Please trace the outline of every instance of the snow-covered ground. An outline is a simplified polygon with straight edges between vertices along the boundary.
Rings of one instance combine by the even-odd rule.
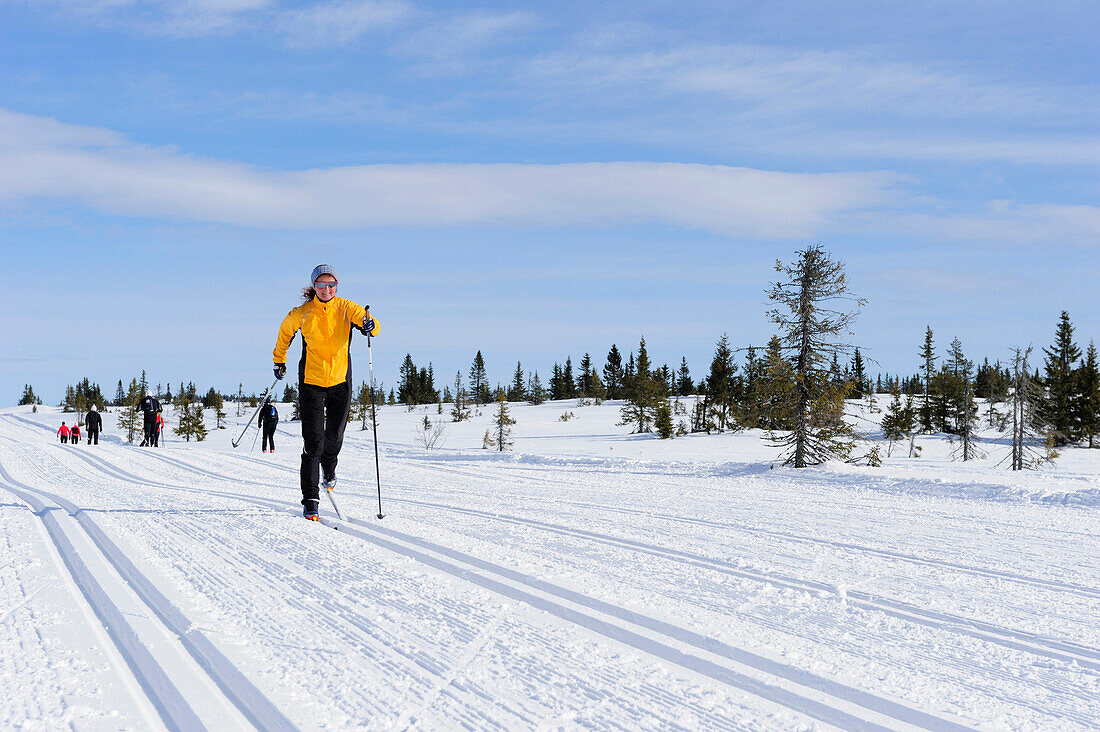
[[[984,461],[955,462],[941,437],[921,437],[919,460],[899,445],[881,468],[837,464],[801,471],[771,465],[776,453],[754,433],[688,436],[666,442],[619,427],[617,405],[513,405],[515,449],[502,454],[479,449],[493,408],[462,424],[446,423],[443,449],[427,451],[415,444],[424,418],[450,420],[446,410],[384,407],[379,422],[384,520],[378,521],[371,433],[350,425],[340,460],[338,498],[350,521],[313,524],[301,520],[297,482],[299,424],[282,422],[274,455],[229,446],[238,417],[201,444],[170,438],[159,451],[121,444],[113,413],[100,446],[58,444],[54,432],[66,416],[51,408],[0,409],[0,727],[7,729],[294,728],[437,729],[684,729],[889,728],[1082,729],[1100,727],[1100,450],[1068,450],[1052,469],[1015,475],[999,465],[1005,446],[986,434]],[[873,433],[878,414],[859,414],[861,427]]]

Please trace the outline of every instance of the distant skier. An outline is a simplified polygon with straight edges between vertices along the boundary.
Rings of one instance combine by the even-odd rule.
[[[63,422],[57,433],[60,437],[61,444],[67,444],[69,439],[70,434],[70,430],[64,421]]]
[[[259,419],[262,432],[262,452],[266,453],[269,449],[272,454],[275,450],[273,439],[279,419],[279,415],[277,410],[270,397],[267,397],[261,410]]]
[[[89,445],[94,444],[98,445],[98,439],[102,424],[102,418],[93,404],[85,417],[85,421],[87,429],[87,441]]]
[[[159,402],[152,394],[151,390],[146,390],[146,395],[138,402],[138,407],[143,413],[143,424],[144,438],[141,446],[153,445],[155,442],[156,422],[157,416],[161,411],[161,406]]]
[[[303,289],[303,304],[291,310],[281,323],[273,355],[275,376],[280,380],[286,375],[286,357],[291,342],[298,331],[302,333],[303,347],[298,369],[301,423],[304,442],[300,473],[303,513],[307,519],[318,520],[319,472],[324,471],[324,488],[331,491],[336,483],[336,469],[351,402],[351,363],[349,351],[352,327],[374,336],[380,332],[380,325],[362,305],[335,296],[338,282],[334,267],[322,264],[313,269],[310,287]]]
[[[159,447],[159,441],[162,435],[162,432],[164,428],[164,422],[162,414],[158,413],[156,417],[156,421],[152,446]]]
[[[80,428],[78,424],[74,424],[70,430],[70,444],[77,445],[79,444],[81,436],[81,432]]]

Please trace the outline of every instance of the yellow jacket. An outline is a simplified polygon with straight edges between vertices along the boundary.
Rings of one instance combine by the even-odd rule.
[[[362,324],[366,309],[362,306],[349,300],[334,296],[328,303],[316,298],[290,311],[280,326],[276,345],[273,353],[274,363],[285,363],[290,344],[297,331],[302,331],[303,353],[299,366],[299,376],[303,383],[327,388],[348,380],[351,329]],[[370,335],[377,336],[380,332],[380,322],[372,315],[375,325]]]

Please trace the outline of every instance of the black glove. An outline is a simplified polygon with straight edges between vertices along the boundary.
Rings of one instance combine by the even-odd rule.
[[[274,375],[278,380],[282,380],[286,374],[287,369],[285,363],[275,363],[273,369]]]
[[[375,322],[368,312],[364,317],[363,322],[361,327],[363,334],[369,335],[374,330],[376,325]]]

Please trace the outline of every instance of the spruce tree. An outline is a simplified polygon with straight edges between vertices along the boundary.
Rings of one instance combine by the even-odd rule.
[[[516,369],[513,376],[513,381],[507,395],[510,402],[520,402],[526,400],[526,390],[524,373],[522,367],[521,362],[517,362]]]
[[[421,382],[417,368],[412,360],[411,355],[407,353],[399,370],[398,400],[411,410],[413,406],[419,403],[419,390]]]
[[[1041,381],[1046,390],[1046,396],[1040,413],[1050,429],[1056,447],[1066,445],[1077,440],[1081,435],[1080,416],[1080,393],[1075,365],[1082,353],[1073,340],[1073,329],[1068,312],[1062,311],[1055,335],[1055,343],[1048,349],[1044,349],[1045,358],[1045,378]]]
[[[123,385],[121,379],[118,382],[116,393],[114,401],[114,406],[121,406],[125,403],[126,395],[123,389]]]
[[[714,428],[721,432],[736,426],[734,415],[736,408],[735,402],[734,379],[737,367],[733,362],[732,352],[727,334],[723,333],[716,345],[709,372],[706,381],[708,398],[709,418]]]
[[[21,397],[17,405],[34,405],[38,403],[38,400],[31,385],[26,384]]]
[[[887,457],[891,455],[893,442],[909,438],[915,428],[916,411],[913,405],[912,395],[907,395],[904,407],[901,400],[901,392],[899,384],[895,381],[891,387],[891,401],[883,417],[881,425],[885,438],[888,442]]]
[[[979,457],[975,445],[978,440],[975,434],[978,418],[972,379],[973,369],[973,362],[967,359],[963,353],[961,341],[956,337],[950,344],[948,356],[952,381],[950,398],[952,415],[954,420],[953,431],[959,438],[960,445],[959,451],[964,462]]]
[[[595,397],[594,380],[595,375],[590,354],[586,352],[582,358],[581,365],[581,371],[577,378],[576,389],[577,395],[582,398],[590,398]]]
[[[675,392],[678,396],[685,397],[694,394],[694,385],[690,374],[690,370],[685,356],[682,356],[682,361],[677,373],[677,387]]]
[[[119,413],[117,422],[120,429],[126,432],[128,442],[133,443],[139,424],[139,414],[137,406],[144,393],[140,390],[139,381],[132,379],[123,401],[122,408]]]
[[[470,418],[470,411],[467,404],[468,396],[463,384],[462,379],[461,371],[457,371],[454,384],[454,403],[451,412],[453,422],[460,422]]]
[[[511,437],[511,426],[517,422],[511,417],[508,408],[507,398],[503,389],[498,389],[496,398],[497,410],[493,420],[493,431],[489,444],[496,447],[500,451],[504,451],[513,444]]]
[[[603,379],[608,399],[617,399],[621,398],[621,391],[625,375],[621,355],[614,343],[608,353],[606,364],[603,368],[604,379]]]
[[[1080,424],[1083,436],[1087,438],[1089,449],[1097,447],[1095,438],[1100,431],[1100,365],[1098,365],[1097,351],[1094,343],[1090,341],[1084,362],[1079,373],[1079,385],[1081,397],[1080,408]]]
[[[762,359],[757,362],[759,373],[754,380],[754,387],[747,400],[748,405],[746,413],[752,426],[769,432],[793,430],[795,426],[795,419],[799,393],[794,372],[790,362],[784,355],[782,342],[779,337],[773,335],[770,339]]]
[[[644,337],[640,341],[637,359],[634,368],[634,374],[626,378],[623,389],[623,396],[626,402],[620,412],[622,420],[619,425],[631,425],[634,433],[650,433],[658,404],[666,397],[667,385],[652,371]]]
[[[932,393],[932,381],[935,375],[935,354],[933,336],[933,332],[930,326],[926,326],[925,340],[920,353],[922,362],[924,394],[919,414],[921,432],[930,433],[934,431],[933,418],[933,411],[931,403]]]
[[[563,396],[561,398],[567,399],[576,397],[576,383],[574,379],[571,357],[567,356],[566,362],[562,372],[562,380],[561,384]]]
[[[769,312],[770,319],[778,326],[783,347],[790,352],[797,394],[794,431],[773,441],[783,449],[783,463],[799,468],[822,463],[832,458],[846,459],[853,447],[854,431],[844,420],[844,400],[850,386],[846,383],[836,384],[827,370],[828,358],[849,348],[839,339],[848,332],[857,311],[842,312],[833,302],[847,300],[861,308],[865,301],[850,296],[842,263],[834,260],[818,245],[812,245],[797,253],[798,260],[787,267],[777,260],[776,269],[785,279],[772,284],[768,297],[778,305]]]
[[[555,362],[553,366],[552,373],[549,383],[549,399],[556,400],[564,399],[565,389],[563,384],[564,378],[563,368]]]
[[[491,400],[488,383],[485,363],[481,351],[478,349],[469,373],[470,385],[470,391],[475,404],[478,405],[488,404]]]
[[[545,402],[547,396],[546,391],[542,384],[536,369],[530,378],[527,389],[527,400],[532,405],[539,405]]]
[[[849,398],[856,399],[861,399],[867,390],[867,379],[863,362],[859,348],[856,347],[851,363],[851,380],[853,384],[853,388],[849,393]]]
[[[673,437],[674,433],[674,428],[672,420],[671,408],[667,399],[661,399],[655,411],[654,423],[654,427],[661,439],[668,439]]]

